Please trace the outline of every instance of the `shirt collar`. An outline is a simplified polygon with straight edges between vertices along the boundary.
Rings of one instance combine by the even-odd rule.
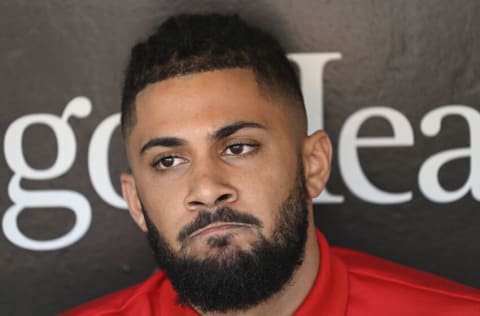
[[[347,270],[345,264],[331,252],[330,247],[322,233],[316,228],[316,235],[320,253],[320,263],[319,268],[314,285],[302,304],[293,315],[298,316],[308,315],[325,316],[336,316],[345,315],[348,297],[348,279]]]

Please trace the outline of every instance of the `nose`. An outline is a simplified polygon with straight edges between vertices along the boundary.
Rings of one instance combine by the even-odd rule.
[[[185,201],[186,208],[193,211],[200,210],[207,208],[211,208],[228,205],[234,203],[238,198],[238,192],[231,181],[233,180],[225,168],[222,168],[222,163],[210,160],[202,163],[198,162],[194,163],[191,168],[189,183],[189,189]]]

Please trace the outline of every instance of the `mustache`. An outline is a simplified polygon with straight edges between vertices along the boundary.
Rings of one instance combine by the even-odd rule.
[[[238,223],[246,224],[256,226],[262,228],[263,226],[261,221],[253,215],[244,213],[229,207],[221,207],[213,211],[204,210],[200,211],[194,221],[182,228],[178,235],[177,240],[180,242],[184,242],[188,237],[190,235],[196,231],[205,227],[213,223],[219,222]]]

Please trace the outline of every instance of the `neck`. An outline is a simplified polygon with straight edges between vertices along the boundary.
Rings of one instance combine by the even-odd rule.
[[[302,263],[294,272],[291,278],[285,287],[265,302],[247,310],[241,311],[234,311],[226,313],[209,313],[203,315],[214,316],[259,316],[270,315],[283,316],[292,315],[302,303],[312,288],[316,278],[320,263],[320,253],[316,236],[313,215],[309,219],[309,226],[307,232],[307,238],[305,248],[304,259]]]

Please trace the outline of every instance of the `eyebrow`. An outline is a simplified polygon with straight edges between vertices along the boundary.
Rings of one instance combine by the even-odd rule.
[[[239,121],[227,125],[220,128],[213,133],[211,137],[217,141],[225,138],[235,133],[241,129],[248,128],[253,128],[266,129],[266,127],[261,124],[254,122],[243,121]],[[145,145],[143,145],[140,151],[140,155],[141,155],[150,148],[158,146],[167,147],[176,147],[186,145],[186,141],[180,138],[174,137],[158,137],[149,140]]]
[[[154,138],[150,140],[142,147],[140,151],[141,156],[144,152],[153,147],[159,146],[166,147],[176,147],[181,146],[186,144],[187,143],[183,140],[179,138],[173,137],[157,137],[159,138]]]
[[[215,140],[220,140],[225,138],[235,133],[239,130],[245,128],[252,128],[267,129],[263,125],[255,122],[241,121],[239,121],[222,127],[213,133],[212,138]]]

